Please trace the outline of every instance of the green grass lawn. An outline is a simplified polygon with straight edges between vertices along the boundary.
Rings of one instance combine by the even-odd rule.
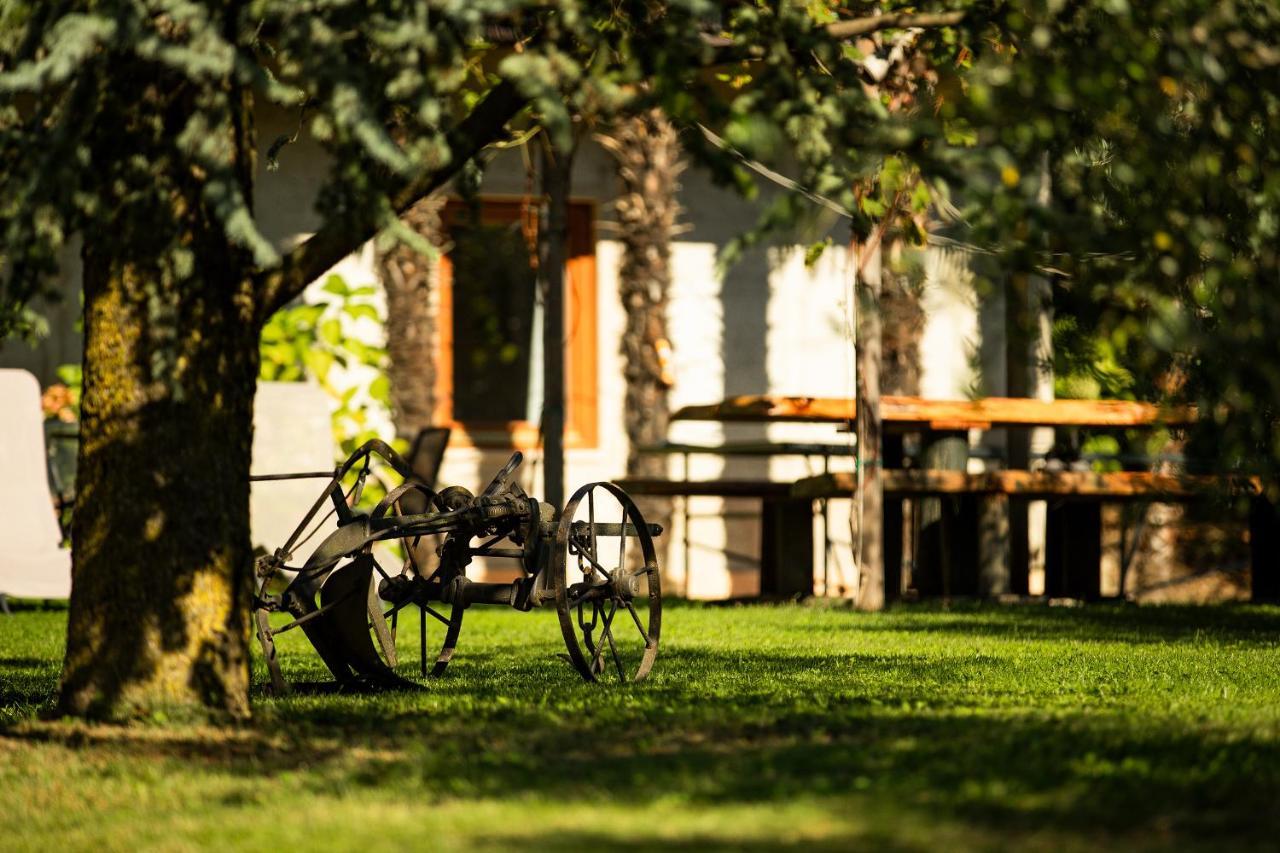
[[[0,622],[0,847],[23,849],[270,848],[304,844],[328,848],[561,849],[797,848],[919,850],[1008,848],[1277,848],[1280,827],[1280,610],[1263,608],[906,609],[870,616],[831,606],[682,607],[666,609],[662,652],[650,682],[639,686],[587,685],[562,661],[554,614],[475,608],[468,615],[458,656],[448,674],[421,692],[371,696],[256,696],[256,720],[246,727],[218,729],[156,724],[110,727],[36,721],[56,689],[66,613],[28,610]],[[319,662],[296,631],[283,638],[282,662],[293,679],[320,679]]]

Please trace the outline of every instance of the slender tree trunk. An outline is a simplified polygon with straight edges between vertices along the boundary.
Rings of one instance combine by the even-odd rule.
[[[74,524],[74,577],[60,704],[62,713],[99,718],[124,718],[171,708],[202,708],[236,717],[248,716],[250,563],[248,489],[253,401],[258,365],[258,330],[248,285],[215,251],[202,254],[197,263],[201,280],[166,281],[170,273],[115,262],[109,245],[85,239],[85,375],[82,434]]]
[[[882,324],[881,339],[882,343],[880,389],[884,395],[919,395],[921,374],[920,347],[925,321],[921,300],[923,282],[913,274],[897,268],[897,264],[881,263],[882,283],[880,301]],[[901,594],[903,579],[903,561],[906,532],[904,502],[900,497],[886,496],[883,500],[883,554],[886,603],[897,600]],[[902,467],[902,436],[883,436],[881,443],[884,467]],[[896,261],[905,250],[903,238],[896,235],[887,254]]]
[[[884,554],[882,456],[882,426],[880,408],[880,381],[882,326],[879,301],[881,288],[881,253],[878,245],[868,250],[874,254],[864,259],[861,252],[854,257],[860,268],[856,278],[857,322],[855,345],[857,399],[856,404],[858,463],[860,467],[860,487],[856,502],[859,523],[858,528],[859,585],[855,601],[857,607],[864,610],[882,610],[886,602]]]
[[[626,474],[631,477],[665,477],[666,456],[640,452],[641,447],[666,441],[669,417],[668,394],[671,384],[667,361],[670,350],[667,327],[667,308],[672,281],[671,244],[681,210],[678,200],[679,178],[686,166],[675,128],[660,110],[655,110],[623,120],[597,139],[616,159],[621,190],[615,206],[623,252],[619,274],[621,295],[626,321],[620,348],[624,361],[625,397],[623,414],[628,443]],[[648,520],[669,527],[671,512],[669,501],[655,498],[643,501],[642,510]]]
[[[880,299],[882,319],[881,390],[883,394],[915,396],[919,394],[921,373],[920,348],[926,318],[921,303],[921,285],[908,273],[889,268],[882,264],[882,285]],[[903,238],[897,237],[888,249],[890,256],[896,259],[903,251]]]
[[[394,422],[399,435],[411,441],[421,429],[433,426],[436,401],[436,328],[434,305],[438,265],[435,259],[425,256],[403,243],[380,255],[379,262],[387,303],[386,337],[388,357],[388,373]],[[419,202],[404,217],[405,223],[434,246],[442,245],[441,214],[445,200],[442,194],[433,194]]]
[[[543,358],[544,380],[544,397],[542,414],[544,499],[559,509],[565,501],[565,454],[564,435],[566,418],[565,307],[565,283],[568,254],[568,209],[573,151],[556,150],[548,138],[543,149],[542,166],[542,186],[548,213],[539,228],[539,280],[544,300]]]

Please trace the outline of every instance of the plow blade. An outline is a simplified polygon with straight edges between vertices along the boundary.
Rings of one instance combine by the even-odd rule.
[[[417,686],[396,673],[379,655],[370,633],[371,619],[389,661],[395,662],[394,651],[379,601],[371,590],[373,558],[368,554],[356,556],[352,561],[329,572],[319,590],[319,608],[315,605],[314,590],[294,589],[288,598],[304,632],[341,686],[362,685],[379,688],[404,688]],[[295,583],[295,587],[311,585]],[[309,612],[298,613],[296,608]]]

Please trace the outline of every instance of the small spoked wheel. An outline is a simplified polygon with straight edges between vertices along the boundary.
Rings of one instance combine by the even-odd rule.
[[[395,650],[400,610],[415,605],[419,611],[418,641],[420,653],[420,676],[439,677],[444,673],[454,655],[466,606],[460,601],[451,607],[440,605],[439,610],[417,597],[414,580],[431,581],[443,568],[439,564],[433,570],[420,563],[419,548],[421,536],[402,540],[407,555],[399,575],[389,575],[375,560],[374,567],[380,578],[379,590],[385,595],[381,617],[383,625],[379,626],[375,617],[372,625],[388,663],[394,668],[398,663]],[[371,518],[378,519],[384,516],[389,508],[394,506],[397,513],[403,512],[400,503],[405,494],[420,494],[419,501],[429,507],[435,493],[418,483],[406,483],[390,492],[371,514]]]
[[[581,487],[567,503],[558,526],[552,568],[557,610],[571,663],[586,681],[641,682],[649,674],[657,654],[661,623],[661,593],[659,571],[652,533],[631,498],[615,484],[600,482]]]

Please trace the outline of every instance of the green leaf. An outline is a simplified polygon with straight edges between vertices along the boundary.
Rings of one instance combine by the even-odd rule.
[[[366,318],[376,323],[381,322],[381,318],[374,306],[366,303],[350,304],[345,308],[345,313],[352,319]]]
[[[334,318],[329,318],[320,324],[319,331],[320,339],[330,346],[336,348],[342,345],[343,335],[340,321]]]
[[[334,355],[329,351],[318,348],[311,348],[304,354],[304,361],[311,375],[319,379],[326,378],[335,361]]]
[[[83,370],[80,364],[61,364],[56,368],[55,372],[58,378],[65,384],[72,387],[78,387],[82,385],[83,377]]]
[[[829,235],[824,240],[812,243],[806,249],[804,257],[804,263],[807,268],[812,268],[832,244],[832,239]]]
[[[381,374],[370,383],[369,392],[371,399],[383,405],[390,406],[390,383],[388,378],[385,374]]]
[[[869,196],[861,199],[860,206],[863,212],[874,219],[882,217],[887,211],[887,204],[879,199]]]
[[[322,288],[323,291],[342,297],[346,297],[350,295],[350,291],[346,282],[340,275],[332,274],[328,278]]]

